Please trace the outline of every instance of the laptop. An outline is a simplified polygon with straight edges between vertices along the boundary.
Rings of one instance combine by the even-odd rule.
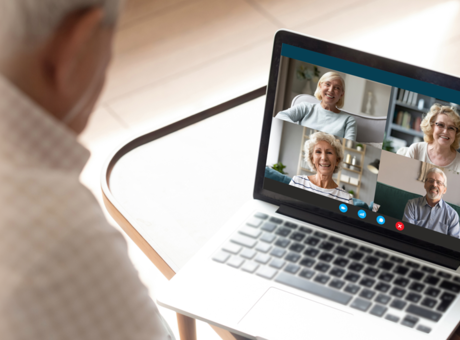
[[[158,303],[177,312],[209,323],[250,339],[389,339],[393,337],[408,339],[446,339],[453,334],[460,319],[460,247],[458,217],[460,201],[460,176],[455,161],[442,167],[422,160],[423,153],[413,150],[426,145],[423,138],[431,132],[420,127],[438,106],[442,109],[428,125],[436,139],[430,143],[455,143],[458,132],[455,115],[460,98],[460,80],[455,77],[392,60],[289,31],[281,30],[275,34],[254,188],[254,198],[229,220],[212,239],[170,282],[167,289],[158,296]]]

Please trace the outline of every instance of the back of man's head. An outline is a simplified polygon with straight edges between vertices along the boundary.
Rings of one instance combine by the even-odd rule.
[[[104,13],[104,22],[108,24],[115,24],[118,16],[120,6],[123,0],[0,0],[0,13],[2,13],[2,18],[0,21],[0,42],[2,47],[0,50],[0,57],[6,57],[10,56],[19,50],[32,48],[44,41],[55,30],[65,17],[71,13],[79,10],[83,11],[91,8],[98,7],[102,8]]]

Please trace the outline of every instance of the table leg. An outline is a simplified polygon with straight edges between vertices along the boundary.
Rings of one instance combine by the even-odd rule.
[[[196,324],[195,319],[189,317],[178,313],[176,313],[180,337],[180,340],[197,340],[196,328]]]

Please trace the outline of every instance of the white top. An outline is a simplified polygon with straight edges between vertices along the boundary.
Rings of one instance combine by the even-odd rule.
[[[150,340],[155,339],[174,339],[167,329],[163,320],[128,257],[126,242],[121,234],[107,222],[94,196],[79,181],[79,175],[89,157],[89,151],[77,143],[75,134],[45,112],[0,76],[0,257],[0,332],[2,340],[55,339],[81,340],[122,339]]]
[[[413,143],[409,148],[405,156],[427,163],[434,164],[429,157],[428,152],[428,143],[424,142],[417,143]],[[460,153],[457,152],[455,159],[448,165],[441,167],[447,170],[460,171]]]
[[[293,186],[324,196],[337,200],[341,201],[341,202],[353,205],[353,200],[352,195],[347,192],[339,187],[332,189],[327,189],[319,187],[315,185],[309,180],[307,176],[294,176],[289,184],[289,185]]]

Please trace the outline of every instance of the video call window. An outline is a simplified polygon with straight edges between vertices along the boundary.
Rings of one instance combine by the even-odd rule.
[[[350,74],[282,56],[265,176],[308,194],[320,195],[343,204],[358,206],[367,211],[386,216],[456,238],[460,236],[459,216],[460,204],[458,193],[460,188],[460,157],[458,152],[460,136],[460,119],[456,104],[355,76]]]

